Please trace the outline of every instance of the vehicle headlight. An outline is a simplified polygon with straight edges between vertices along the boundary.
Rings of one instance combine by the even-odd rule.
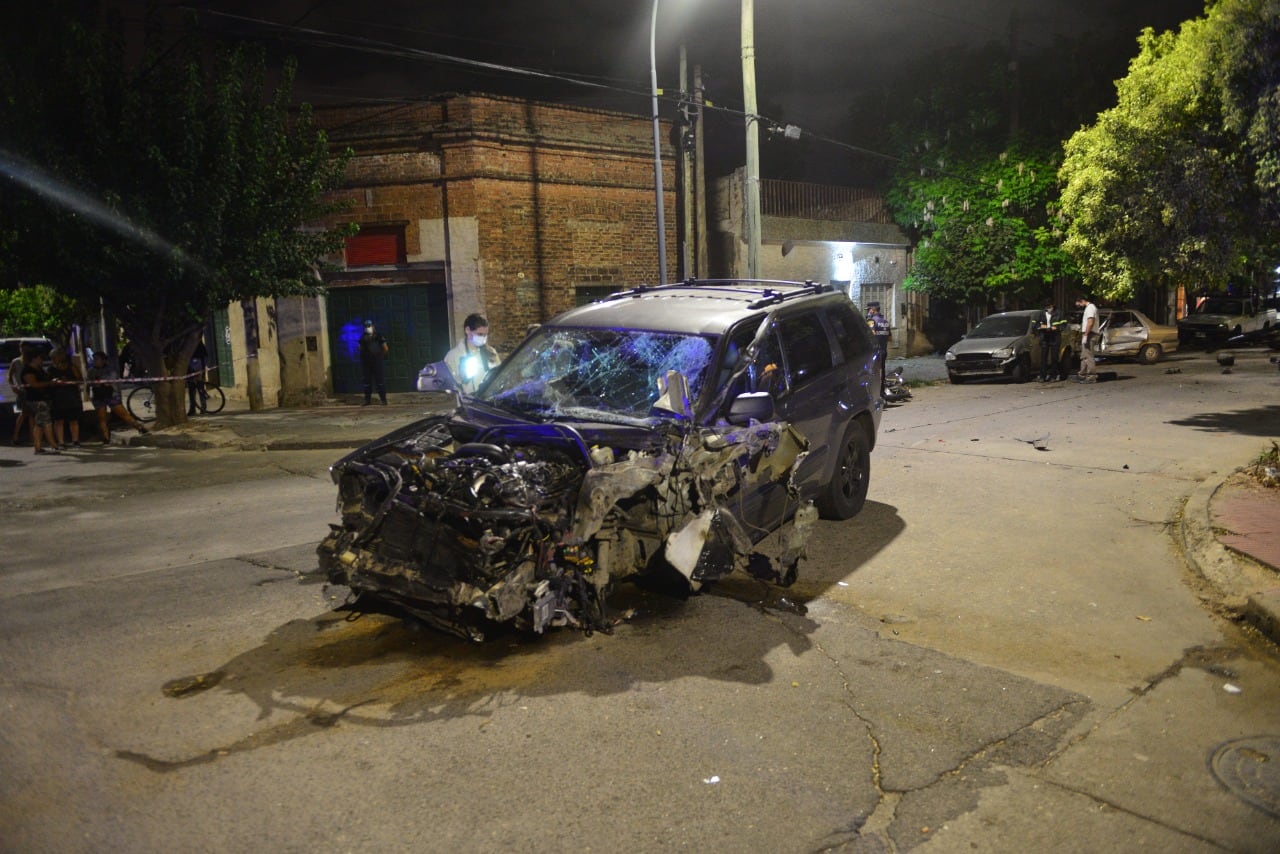
[[[997,359],[1006,359],[1013,356],[1013,348],[1002,348],[997,350],[993,351],[992,356]]]
[[[956,358],[955,353],[951,350],[947,350],[944,355],[944,361],[954,361]]]

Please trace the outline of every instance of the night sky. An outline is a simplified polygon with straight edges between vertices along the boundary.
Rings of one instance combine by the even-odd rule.
[[[650,0],[464,0],[460,2],[394,0],[211,0],[190,5],[203,11],[204,26],[222,33],[261,41],[277,53],[291,53],[300,59],[299,98],[315,103],[406,100],[451,90],[509,93],[649,115]],[[1052,44],[1056,37],[1086,34],[1120,43],[1112,78],[1122,76],[1142,26],[1169,29],[1203,12],[1203,0],[755,0],[756,66],[759,112],[824,136],[862,144],[850,122],[850,105],[899,71],[948,46],[998,44],[1024,58]],[[742,108],[740,0],[659,0],[657,36],[659,87],[677,91],[679,47],[685,45],[690,65],[701,65],[711,101],[731,112]],[[728,112],[708,118],[707,130],[734,140],[740,133],[742,117]],[[532,70],[552,77],[525,76],[498,68],[478,68],[410,52],[415,51]],[[575,78],[594,85],[574,85],[561,77]],[[664,117],[674,115],[674,107],[663,106]]]

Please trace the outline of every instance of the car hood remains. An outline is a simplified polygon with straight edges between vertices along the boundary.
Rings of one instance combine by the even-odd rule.
[[[975,353],[988,354],[1001,349],[1012,348],[1020,340],[1026,338],[1026,334],[1014,336],[1000,337],[981,337],[977,338],[969,337],[962,338],[949,348],[952,353],[957,355]]]
[[[695,588],[737,569],[783,584],[791,583],[817,513],[811,502],[799,503],[792,475],[807,452],[805,439],[783,421],[739,427],[702,427],[676,419],[657,419],[647,428],[595,423],[537,423],[504,421],[470,408],[426,418],[363,447],[332,466],[342,520],[318,546],[321,566],[330,581],[396,604],[435,627],[478,641],[495,622],[539,632],[556,625],[607,631],[614,623],[605,606],[613,582],[671,565]],[[776,555],[769,557],[755,550],[763,534],[740,510],[744,499],[766,480],[788,492]]]

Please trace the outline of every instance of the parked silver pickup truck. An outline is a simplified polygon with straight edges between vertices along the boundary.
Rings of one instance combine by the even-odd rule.
[[[1215,296],[1204,298],[1188,315],[1178,322],[1179,345],[1183,347],[1199,346],[1204,347],[1220,346],[1233,338],[1264,337],[1277,322],[1276,309],[1267,307],[1259,307],[1252,298],[1242,297]]]

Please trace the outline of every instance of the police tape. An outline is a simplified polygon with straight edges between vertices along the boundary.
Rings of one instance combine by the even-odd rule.
[[[190,378],[203,375],[205,371],[201,370],[180,375],[114,378],[108,379],[78,379],[74,380],[58,379],[50,379],[48,384],[57,385],[115,385],[138,386],[150,385],[165,382],[185,381]],[[31,388],[30,384],[16,383],[11,383],[12,388]]]

